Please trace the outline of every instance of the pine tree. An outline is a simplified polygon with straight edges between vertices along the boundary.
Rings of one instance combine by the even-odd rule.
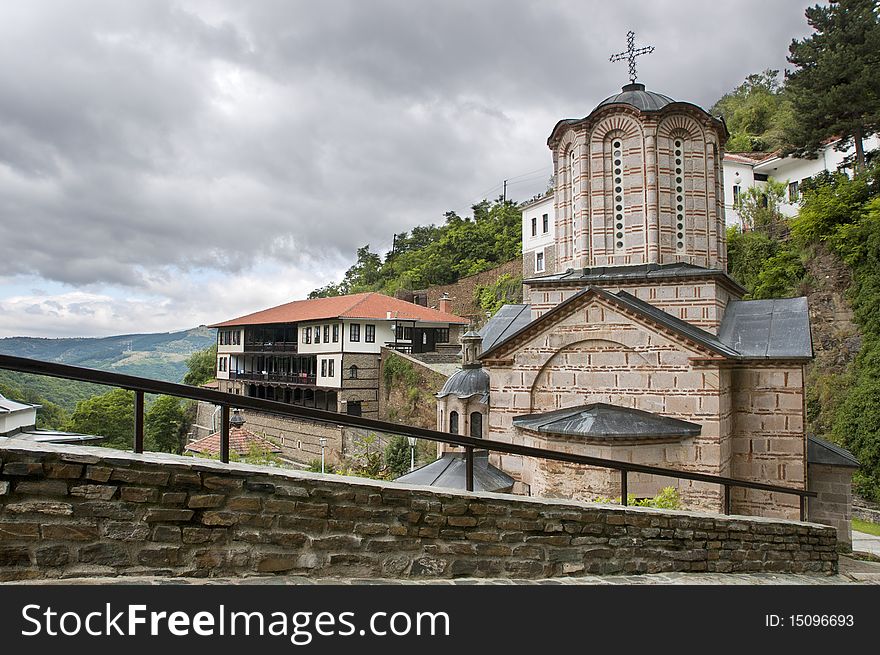
[[[855,143],[857,170],[865,170],[863,139],[877,131],[880,126],[880,23],[877,0],[834,0],[827,6],[814,6],[806,10],[807,21],[816,32],[802,41],[792,40],[788,61],[798,67],[786,75],[786,93],[793,105],[795,122],[786,132],[786,154],[794,153],[799,156],[813,156],[827,138],[838,136],[843,138],[837,147],[841,149]]]

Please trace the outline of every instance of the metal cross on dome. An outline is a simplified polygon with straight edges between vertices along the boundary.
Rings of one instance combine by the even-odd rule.
[[[649,46],[638,48],[634,48],[634,31],[628,31],[627,36],[627,50],[611,56],[609,61],[614,62],[620,61],[628,59],[630,82],[634,84],[637,78],[636,73],[636,57],[642,55],[651,53],[655,50],[654,46]]]

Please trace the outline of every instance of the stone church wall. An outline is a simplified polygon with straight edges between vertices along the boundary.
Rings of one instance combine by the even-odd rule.
[[[818,492],[818,497],[808,499],[808,520],[836,528],[838,542],[845,550],[850,550],[852,541],[851,528],[852,512],[852,478],[854,468],[816,464],[810,464],[808,468],[809,478],[809,490]]]
[[[494,362],[489,365],[491,404],[489,438],[523,443],[523,434],[513,427],[513,416],[599,402],[634,408],[697,423],[703,427],[700,436],[664,446],[608,446],[611,459],[631,456],[633,460],[663,466],[720,475],[729,474],[727,463],[721,455],[731,427],[730,408],[722,408],[721,393],[723,374],[715,367],[695,368],[690,359],[699,353],[637,323],[596,298],[516,350],[512,364]],[[681,482],[680,495],[689,506],[721,511],[721,493],[717,485]],[[518,474],[512,456],[500,459],[506,470],[526,484],[533,485],[526,470]],[[550,489],[539,482],[531,490],[532,495],[540,495]]]
[[[803,368],[799,366],[768,367],[732,370],[734,421],[734,436],[732,442],[731,467],[732,477],[804,489],[806,474],[806,446],[804,432]],[[797,498],[754,490],[736,489],[731,492],[733,511],[737,513],[794,518],[799,517],[799,505]]]
[[[442,491],[385,482],[233,464],[155,453],[139,455],[110,449],[8,441],[0,446],[0,580],[133,575],[213,577],[291,574],[325,577],[425,578],[492,577],[544,578],[592,573],[717,572],[837,572],[836,531],[826,526],[785,521],[615,507],[496,494]]]

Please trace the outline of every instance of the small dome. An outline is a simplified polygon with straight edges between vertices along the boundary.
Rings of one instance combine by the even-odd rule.
[[[645,90],[645,85],[636,83],[624,86],[621,92],[605,99],[597,106],[595,111],[605,106],[615,104],[625,104],[633,106],[642,111],[658,111],[667,105],[676,102],[671,98],[661,94]]]
[[[449,395],[453,395],[462,399],[477,395],[487,394],[489,389],[489,377],[485,370],[481,368],[465,368],[457,372],[448,378],[440,392],[436,395],[439,399]]]

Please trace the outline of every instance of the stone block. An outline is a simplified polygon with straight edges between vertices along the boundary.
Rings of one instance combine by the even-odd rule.
[[[35,564],[40,567],[51,567],[64,566],[68,564],[70,560],[70,554],[69,547],[65,545],[57,545],[53,546],[45,546],[37,548],[34,553]]]
[[[73,513],[79,517],[88,517],[105,518],[121,520],[131,520],[135,518],[135,513],[133,509],[134,505],[117,501],[86,501],[77,504],[73,509]]]
[[[178,472],[173,475],[171,484],[176,487],[193,488],[200,488],[202,484],[201,474],[197,472]]]
[[[5,480],[0,480],[0,495],[6,495],[10,492],[11,486],[10,482]]]
[[[192,509],[213,508],[219,507],[224,503],[226,496],[221,494],[192,494],[186,506]]]
[[[357,549],[361,543],[361,538],[353,535],[335,535],[331,536],[316,537],[312,539],[312,548],[316,550],[340,550],[344,551]]]
[[[147,548],[142,550],[137,553],[137,560],[139,564],[151,567],[176,566],[180,563],[181,549],[178,547],[161,547],[159,548]]]
[[[182,542],[188,544],[193,544],[206,543],[212,540],[212,531],[206,528],[192,527],[183,527],[182,534]]]
[[[73,506],[69,503],[46,501],[27,501],[7,504],[5,508],[8,513],[15,514],[41,514],[53,516],[69,516],[74,513]]]
[[[320,518],[329,516],[329,505],[326,503],[308,503],[300,501],[296,501],[296,513],[299,515]],[[279,503],[284,501],[275,501]]]
[[[267,513],[278,514],[292,514],[297,513],[296,510],[297,502],[288,500],[279,500],[272,498],[274,499],[267,499],[264,503],[264,509]]]
[[[226,504],[226,508],[231,511],[259,512],[262,508],[262,499],[255,497],[239,497],[229,499]]]
[[[26,523],[0,522],[0,541],[25,540],[39,540],[39,524],[35,523]]]
[[[164,542],[177,543],[181,542],[181,528],[177,526],[158,525],[154,528],[151,540],[155,542]]]
[[[39,462],[6,462],[2,468],[2,474],[9,476],[43,476],[43,464]]]
[[[120,521],[108,521],[103,524],[103,536],[108,539],[126,541],[145,541],[149,536],[149,526],[141,522],[136,523]]]
[[[101,483],[109,482],[113,469],[109,467],[91,465],[86,467],[85,476],[84,474],[85,479]]]
[[[120,488],[120,498],[124,501],[138,503],[152,503],[158,501],[158,490],[150,487],[124,487]]]
[[[119,567],[120,566],[127,566],[131,564],[131,559],[128,552],[125,548],[118,544],[112,543],[102,542],[85,546],[79,549],[78,560],[81,563]]]
[[[97,540],[99,536],[96,524],[44,524],[41,529],[43,539],[49,541],[92,541]]]
[[[182,506],[186,503],[187,497],[187,492],[166,492],[161,495],[160,504],[167,506]]]
[[[61,480],[46,480],[34,481],[26,480],[16,484],[14,489],[17,494],[51,496],[68,496],[68,483]]]
[[[45,470],[46,476],[50,478],[71,479],[76,479],[81,477],[83,469],[83,465],[79,464],[58,462],[45,465]]]
[[[29,566],[31,563],[30,553],[28,548],[24,546],[0,546],[0,566]]]
[[[149,471],[121,468],[114,468],[110,480],[137,485],[167,486],[171,473],[162,471]]]
[[[185,522],[189,521],[194,517],[194,510],[182,509],[160,508],[151,508],[145,513],[144,520],[147,522]]]
[[[110,485],[102,485],[87,484],[83,485],[77,485],[71,486],[70,491],[71,496],[79,497],[91,500],[111,500],[116,493],[118,487]]]
[[[242,489],[244,482],[243,478],[220,476],[212,476],[206,475],[203,481],[203,486],[208,489],[212,490],[229,491]]]
[[[206,511],[202,514],[201,521],[204,525],[211,526],[230,526],[236,524],[240,517],[236,514],[231,512],[215,511]]]

